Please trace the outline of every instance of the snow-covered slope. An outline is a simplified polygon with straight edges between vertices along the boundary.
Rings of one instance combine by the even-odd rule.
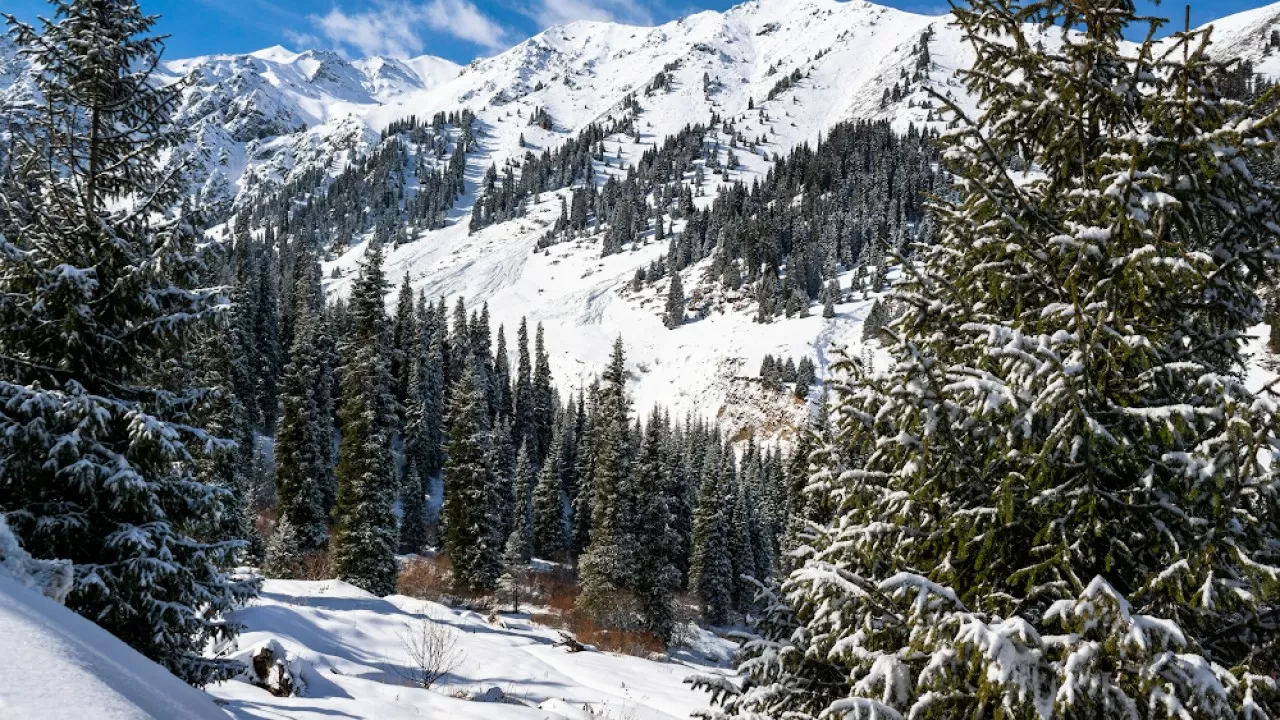
[[[763,355],[817,355],[819,368],[826,366],[831,342],[856,344],[867,301],[840,305],[835,319],[808,317],[755,325],[749,299],[717,293],[704,304],[706,318],[671,331],[661,324],[661,286],[635,294],[626,288],[636,270],[658,258],[666,248],[656,242],[601,260],[598,245],[588,242],[534,253],[536,242],[558,215],[560,196],[550,192],[529,205],[524,217],[468,235],[467,222],[475,187],[487,166],[518,162],[524,154],[556,148],[591,123],[634,114],[638,135],[607,138],[611,167],[596,165],[600,182],[688,124],[724,118],[744,137],[763,140],[756,153],[739,150],[743,166],[728,178],[749,183],[767,173],[774,156],[819,139],[834,124],[851,119],[885,119],[899,129],[939,120],[926,86],[971,106],[954,75],[973,58],[951,18],[904,12],[860,0],[751,0],[723,12],[702,12],[653,28],[588,21],[553,27],[504,52],[460,68],[439,58],[346,60],[333,53],[272,48],[246,55],[204,57],[165,63],[166,77],[191,76],[180,115],[192,132],[201,196],[210,207],[227,211],[312,168],[334,173],[378,143],[380,131],[396,120],[464,109],[474,111],[480,140],[468,157],[468,188],[446,225],[389,252],[387,274],[395,281],[408,272],[415,287],[432,295],[466,295],[469,303],[490,302],[494,319],[512,328],[522,314],[547,326],[554,373],[572,387],[598,373],[617,334],[627,342],[637,407],[660,401],[678,411],[721,416],[727,398],[754,397],[740,376],[755,374]],[[1216,54],[1253,59],[1261,71],[1280,76],[1280,48],[1270,49],[1271,30],[1280,26],[1279,4],[1217,21]],[[328,284],[331,293],[344,293],[365,246],[359,242],[325,269],[343,274]],[[760,396],[758,414],[777,418],[804,413],[786,399]],[[0,85],[22,86],[21,70],[0,43]],[[701,287],[705,266],[684,270],[686,296]],[[529,124],[529,117],[544,109],[553,121],[549,131]],[[698,205],[713,201],[712,187]]]
[[[1276,3],[1236,14],[1213,22],[1213,52],[1216,57],[1226,60],[1237,59],[1253,63],[1255,72],[1275,79],[1280,77],[1280,3]]]
[[[226,720],[227,715],[206,693],[193,689],[98,626],[24,585],[0,570],[0,717],[10,720],[77,720],[89,717],[102,720],[148,720],[154,718],[181,718],[193,720]]]
[[[502,615],[500,624],[491,624],[481,615],[401,596],[378,598],[341,581],[266,581],[260,600],[234,617],[248,627],[238,643],[248,651],[275,641],[285,652],[288,669],[303,685],[301,696],[277,697],[248,683],[234,680],[208,689],[237,718],[292,718],[296,720],[327,720],[331,718],[445,718],[467,720],[685,720],[691,712],[708,707],[708,696],[682,683],[688,675],[717,671],[683,654],[684,659],[662,662],[600,652],[569,653],[553,644],[557,633],[531,623],[526,615]],[[430,690],[412,687],[406,679],[410,666],[403,639],[423,617],[450,627],[455,638],[461,663]],[[733,645],[704,633],[698,636],[701,645],[723,659]]]

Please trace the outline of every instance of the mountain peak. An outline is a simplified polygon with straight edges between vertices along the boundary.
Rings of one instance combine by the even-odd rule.
[[[300,55],[278,44],[273,46],[252,52],[247,54],[253,57],[273,62],[282,63],[293,63]]]

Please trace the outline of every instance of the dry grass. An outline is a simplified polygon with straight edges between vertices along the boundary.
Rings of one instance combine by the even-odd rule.
[[[453,586],[453,570],[451,562],[446,556],[423,557],[419,556],[410,560],[401,568],[397,581],[397,593],[424,600],[437,601],[452,594]]]
[[[538,602],[562,613],[569,613],[575,608],[580,592],[576,577],[573,572],[567,569],[559,569],[550,573],[531,573],[532,582],[531,595]]]
[[[327,550],[319,550],[303,555],[298,563],[299,579],[306,580],[325,580],[333,577],[330,555]]]
[[[665,650],[664,642],[654,634],[641,630],[628,630],[603,627],[584,613],[577,612],[572,614],[569,620],[569,629],[579,642],[595,646],[599,650],[641,657],[648,657],[654,654],[662,654]]]
[[[403,565],[397,580],[397,593],[449,606],[462,607],[477,611],[487,611],[501,606],[500,599],[491,594],[474,592],[455,587],[452,563],[446,555],[415,557]]]
[[[603,651],[646,657],[665,650],[664,644],[657,636],[635,627],[636,609],[629,596],[618,598],[593,615],[579,608],[580,591],[576,574],[572,569],[560,567],[548,572],[531,571],[520,593],[523,601],[546,608],[530,614],[530,620],[538,625],[570,632],[582,643],[592,645]],[[454,587],[452,563],[443,555],[430,557],[416,557],[402,566],[396,589],[400,594],[447,605],[481,611],[509,609],[511,603],[491,595],[463,592]]]

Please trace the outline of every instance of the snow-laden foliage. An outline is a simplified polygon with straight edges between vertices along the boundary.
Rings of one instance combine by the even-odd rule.
[[[72,565],[67,560],[42,560],[34,558],[23,549],[17,538],[9,528],[4,516],[0,514],[0,572],[25,587],[40,593],[59,603],[65,603],[66,596],[71,590],[73,579]]]
[[[1276,115],[1224,97],[1216,86],[1225,69],[1208,59],[1209,32],[1181,32],[1168,42],[1123,50],[1122,36],[1136,15],[1130,0],[1094,2],[978,0],[956,13],[978,58],[963,78],[984,109],[972,119],[953,106],[958,128],[944,139],[956,189],[936,206],[940,243],[923,249],[895,293],[905,312],[881,334],[894,361],[883,373],[864,374],[845,361],[825,443],[813,454],[810,495],[833,510],[832,519],[807,530],[792,557],[797,563],[744,657],[745,689],[720,687],[724,717],[815,718],[1092,717],[1175,718],[1275,717],[1277,582],[1277,407],[1271,395],[1252,392],[1243,382],[1245,333],[1262,317],[1257,291],[1277,260],[1277,190],[1250,170],[1275,148]],[[1026,36],[1025,22],[1080,28],[1057,49],[1044,49]]]
[[[334,509],[335,527],[332,543],[334,569],[339,578],[379,596],[394,593],[398,568],[394,557],[399,543],[399,530],[394,510],[397,488],[392,442],[395,432],[397,409],[390,363],[391,328],[383,305],[387,290],[383,273],[381,245],[375,242],[364,262],[351,302],[351,332],[341,345],[342,434],[337,469],[338,492]]]
[[[34,81],[43,102],[12,135],[11,155],[0,177],[0,510],[27,551],[41,559],[70,559],[75,579],[66,604],[187,681],[199,685],[226,675],[227,663],[201,657],[205,644],[236,635],[223,614],[253,590],[224,573],[241,541],[208,542],[234,499],[225,487],[200,482],[194,475],[196,455],[228,445],[196,424],[206,393],[170,367],[188,348],[194,333],[217,317],[222,294],[197,286],[206,271],[195,248],[194,214],[179,211],[186,180],[171,151],[184,139],[171,117],[181,86],[156,87],[151,76],[163,45],[148,34],[155,23],[132,2],[53,2],[53,13],[36,28],[7,18],[22,55],[38,70]]]

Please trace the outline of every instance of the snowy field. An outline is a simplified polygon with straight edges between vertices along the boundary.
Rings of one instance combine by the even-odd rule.
[[[531,623],[525,614],[500,614],[492,624],[484,616],[402,596],[378,598],[341,581],[266,581],[261,597],[235,617],[248,626],[234,655],[251,667],[252,657],[266,644],[282,650],[288,672],[301,694],[281,698],[243,678],[211,686],[206,693],[191,688],[97,626],[0,570],[0,718],[7,720],[66,720],[223,719],[299,720],[445,718],[452,720],[679,720],[708,705],[706,694],[692,690],[683,680],[695,673],[724,672],[734,644],[702,631],[693,636],[692,647],[675,651],[667,662],[589,650],[572,654],[556,644],[557,632]],[[429,690],[410,686],[410,662],[403,639],[424,619],[447,627],[457,643],[458,666]]]
[[[700,653],[682,653],[679,661],[662,662],[595,651],[571,653],[555,645],[557,632],[532,624],[525,614],[498,615],[495,624],[476,613],[400,596],[378,598],[341,581],[267,581],[258,601],[235,616],[248,627],[238,643],[246,652],[274,640],[286,651],[291,670],[304,684],[301,697],[276,697],[249,683],[234,681],[209,688],[210,693],[236,718],[331,720],[335,718],[448,718],[452,720],[670,720],[687,718],[690,712],[707,707],[707,697],[682,682],[691,674],[709,671],[694,657],[728,656],[733,644],[704,634],[699,637]],[[456,633],[461,664],[430,690],[411,687],[405,676],[410,664],[402,639],[422,617],[445,624]]]

